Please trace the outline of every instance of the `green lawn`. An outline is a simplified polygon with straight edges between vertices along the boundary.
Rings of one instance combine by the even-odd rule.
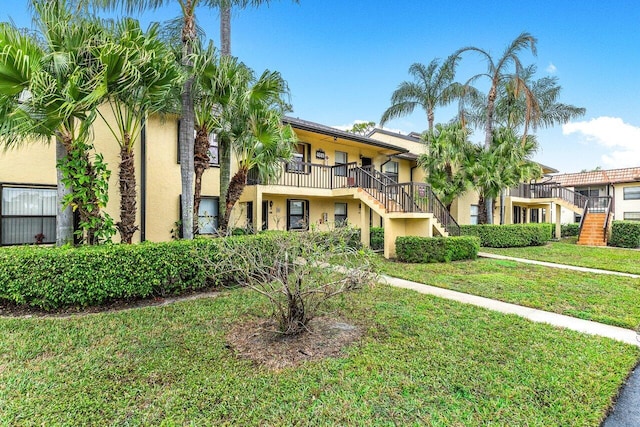
[[[387,261],[381,263],[382,272],[389,275],[417,282],[495,299],[525,306],[633,329],[637,328],[640,323],[640,279],[578,272],[507,261],[487,259],[479,259],[475,261],[440,264],[412,264]]]
[[[577,266],[602,269],[636,274],[640,274],[640,250],[635,250],[607,247],[603,248],[579,246],[573,243],[561,242],[550,242],[549,244],[542,246],[515,248],[481,248],[481,251],[497,254],[543,261],[559,263]]]
[[[0,319],[0,425],[420,425],[457,426],[480,425],[599,425],[618,389],[640,355],[638,348],[603,338],[589,336],[405,290],[380,285],[334,302],[332,314],[342,315],[366,329],[363,341],[350,347],[343,357],[274,372],[235,357],[225,344],[224,335],[233,323],[258,315],[268,307],[249,290],[230,290],[216,299],[188,301],[174,305],[64,319]]]

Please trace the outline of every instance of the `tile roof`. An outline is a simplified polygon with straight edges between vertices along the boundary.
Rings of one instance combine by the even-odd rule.
[[[396,151],[398,154],[403,153],[407,153],[409,150],[405,148],[372,139],[368,137],[355,134],[344,131],[328,126],[317,123],[288,116],[285,116],[282,120],[283,123],[291,125],[294,129],[298,129],[318,133],[329,136],[353,141],[381,148],[392,151]]]
[[[640,167],[635,167],[631,168],[626,168],[607,170],[600,170],[587,172],[552,175],[552,181],[558,183],[563,186],[570,187],[578,187],[599,184],[611,184],[633,182],[640,182]]]

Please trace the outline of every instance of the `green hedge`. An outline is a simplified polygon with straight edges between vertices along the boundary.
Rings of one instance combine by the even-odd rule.
[[[104,304],[111,301],[143,298],[155,295],[169,295],[216,285],[209,280],[208,267],[203,265],[202,258],[208,259],[215,263],[217,246],[221,240],[201,238],[190,241],[178,241],[129,245],[110,245],[74,248],[68,247],[59,248],[27,246],[0,249],[0,300],[49,310],[72,306],[87,306]],[[273,233],[265,235],[229,237],[230,241],[238,244],[255,246],[255,250],[268,254],[273,252],[271,245]],[[217,281],[232,282],[233,278],[219,275]]]
[[[578,223],[571,223],[567,224],[562,224],[561,227],[561,237],[577,237],[579,234],[580,224]]]
[[[466,225],[460,226],[461,235],[476,236],[480,238],[481,246],[486,247],[504,248],[509,247],[539,246],[544,244],[551,239],[553,229],[553,225],[548,223],[531,223],[529,224],[497,225]]]
[[[379,250],[384,249],[384,228],[380,227],[370,227],[370,248],[373,250]]]
[[[640,248],[640,222],[634,221],[613,221],[612,224],[611,235],[608,241],[608,245],[627,248]]]
[[[432,238],[424,237],[405,236],[396,238],[396,255],[398,260],[404,262],[419,263],[442,262],[446,262],[462,260],[476,259],[480,246],[480,242],[479,238],[470,236],[450,237],[434,237]]]

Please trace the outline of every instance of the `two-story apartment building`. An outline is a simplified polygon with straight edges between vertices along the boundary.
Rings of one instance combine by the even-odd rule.
[[[330,227],[346,222],[363,229],[363,240],[367,243],[370,225],[387,227],[386,256],[393,256],[395,236],[408,234],[419,235],[447,234],[446,228],[455,224],[427,186],[421,184],[423,177],[416,165],[417,153],[406,147],[370,137],[356,135],[319,124],[287,117],[284,122],[293,127],[298,137],[297,152],[292,161],[284,163],[280,177],[272,182],[262,183],[251,177],[231,220],[231,226],[250,226],[259,230],[298,230],[309,226]],[[56,185],[55,144],[25,143],[23,147],[0,153],[0,241],[2,245],[49,243],[55,242]],[[177,149],[178,119],[150,117],[142,131],[135,152],[138,193],[136,222],[139,227],[133,241],[158,241],[169,240],[180,216],[180,169]],[[216,139],[212,136],[210,149],[212,164],[203,177],[202,190],[203,198],[199,213],[201,234],[214,234],[217,223],[219,176]],[[117,180],[118,146],[104,124],[96,121],[94,143],[96,151],[102,154],[113,173],[110,180],[109,203],[105,210],[117,222],[119,218],[119,198]]]

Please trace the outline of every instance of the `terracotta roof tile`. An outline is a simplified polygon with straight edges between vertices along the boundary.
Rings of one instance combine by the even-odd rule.
[[[634,167],[632,168],[625,168],[609,170],[602,170],[578,173],[572,173],[553,175],[552,181],[558,183],[563,186],[570,187],[577,187],[600,184],[610,184],[632,182],[640,181],[640,167]]]

